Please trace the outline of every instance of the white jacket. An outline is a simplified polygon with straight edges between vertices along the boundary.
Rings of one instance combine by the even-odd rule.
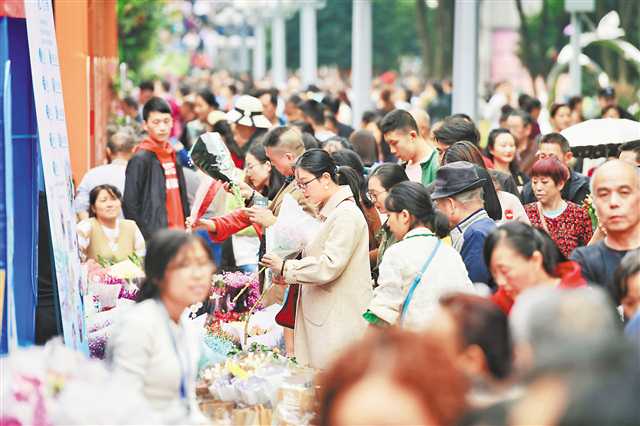
[[[418,330],[425,328],[438,306],[440,297],[450,292],[474,292],[474,287],[470,280],[465,266],[459,253],[449,245],[441,243],[435,255],[416,288],[405,315],[403,323],[400,324],[402,307],[412,284],[439,241],[428,228],[421,227],[409,231],[402,240],[389,247],[385,253],[379,268],[378,286],[374,291],[374,297],[368,309],[379,318],[392,325],[397,324],[409,329]]]

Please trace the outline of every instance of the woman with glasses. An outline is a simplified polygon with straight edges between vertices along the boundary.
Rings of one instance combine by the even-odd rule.
[[[266,209],[270,201],[272,201],[285,184],[285,177],[278,172],[266,156],[266,152],[262,143],[253,144],[246,154],[244,166],[245,181],[249,186],[249,197],[252,201],[253,206]],[[235,264],[240,271],[247,273],[254,273],[258,271],[258,264],[260,245],[260,240],[257,236],[256,230],[251,226],[232,235],[231,239]],[[226,210],[231,211],[245,207],[244,200],[239,200],[232,197],[227,199]]]
[[[381,225],[380,215],[370,199],[366,195],[367,191],[365,174],[366,176],[366,171],[363,163],[359,155],[354,151],[348,149],[345,149],[332,153],[331,156],[338,166],[347,166],[352,168],[357,173],[359,182],[359,188],[361,188],[361,195],[360,202],[367,222],[369,233],[369,250],[374,250],[378,245],[375,236],[379,232]]]
[[[253,145],[247,153],[245,161],[245,180],[251,187],[261,195],[269,200],[273,200],[285,183],[285,178],[273,165],[267,156],[265,148],[261,142]]]
[[[368,256],[368,233],[367,224],[361,208],[357,173],[350,167],[339,167],[327,152],[319,149],[312,149],[304,153],[297,161],[295,171],[296,182],[306,199],[318,205],[320,218],[323,222],[317,234],[304,250],[300,260],[284,260],[272,253],[267,253],[261,261],[282,279],[274,280],[289,284],[300,283],[295,315],[294,344],[295,355],[300,364],[322,369],[327,367],[331,359],[355,339],[362,335],[367,327],[361,316],[372,297],[371,277]]]
[[[107,358],[116,373],[129,381],[131,386],[141,391],[151,407],[155,409],[165,424],[201,424],[204,419],[198,410],[195,398],[195,383],[197,371],[199,335],[192,335],[186,324],[185,310],[188,306],[205,300],[208,296],[212,278],[215,268],[211,253],[199,237],[176,230],[161,230],[153,236],[149,243],[145,263],[146,280],[139,293],[136,305],[130,308],[114,326],[114,330],[107,349]]]
[[[368,189],[367,196],[381,215],[384,215],[384,222],[375,237],[378,244],[377,248],[370,251],[370,260],[372,267],[372,273],[375,282],[373,286],[377,285],[378,270],[380,263],[387,248],[396,242],[396,240],[388,225],[387,212],[385,206],[385,201],[391,188],[401,182],[404,182],[409,180],[405,171],[399,164],[384,164],[374,169],[370,175],[367,183]]]

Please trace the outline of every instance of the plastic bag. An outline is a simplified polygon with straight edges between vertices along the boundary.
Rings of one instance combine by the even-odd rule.
[[[306,246],[310,243],[317,233],[321,225],[321,222],[305,212],[295,199],[290,194],[286,194],[283,199],[279,214],[275,224],[267,228],[265,237],[266,241],[266,252],[278,255],[283,258],[291,258],[296,256],[303,251]]]
[[[283,337],[283,328],[275,322],[275,317],[281,308],[281,305],[274,304],[260,311],[256,312],[248,319],[249,323],[248,328],[249,339],[245,342],[243,337],[244,335],[245,322],[233,322],[222,325],[223,330],[236,337],[241,344],[243,349],[248,349],[254,343],[266,346],[272,348],[279,347]]]
[[[119,284],[96,284],[94,283],[89,285],[89,294],[92,295],[99,304],[101,310],[104,310],[116,307],[118,296],[123,286]]]

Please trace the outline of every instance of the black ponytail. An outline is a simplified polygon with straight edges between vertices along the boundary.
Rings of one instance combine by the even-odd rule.
[[[378,179],[382,187],[387,191],[388,191],[395,185],[401,182],[409,181],[409,179],[404,168],[398,164],[386,163],[373,169],[368,178],[369,180],[374,177]]]
[[[485,241],[483,253],[486,265],[489,267],[493,253],[498,244],[504,240],[511,248],[522,256],[527,259],[531,258],[534,252],[538,251],[542,254],[543,260],[543,267],[546,273],[551,276],[556,276],[556,270],[558,263],[566,261],[566,257],[564,256],[550,236],[545,232],[530,225],[513,221],[505,224],[496,229],[490,234]]]
[[[337,183],[340,185],[348,185],[353,193],[355,201],[359,209],[366,215],[363,206],[361,202],[361,191],[360,187],[361,183],[361,180],[357,172],[352,168],[348,166],[337,166]]]
[[[397,184],[392,187],[385,202],[386,211],[398,213],[406,209],[415,219],[417,223],[427,226],[440,238],[445,237],[449,233],[448,222],[445,216],[435,209],[428,191],[421,183],[406,181]]]
[[[355,151],[348,149],[344,149],[330,154],[333,159],[339,167],[344,166],[350,167],[358,174],[358,183],[360,190],[360,200],[365,208],[369,209],[373,207],[373,203],[366,195],[367,191],[365,175],[365,167],[359,155]]]
[[[297,161],[296,168],[300,168],[308,172],[317,178],[327,173],[333,182],[339,185],[348,185],[353,193],[354,199],[359,209],[365,214],[361,201],[361,189],[360,191],[361,178],[353,168],[346,166],[338,166],[329,153],[321,149],[311,149],[303,153]]]

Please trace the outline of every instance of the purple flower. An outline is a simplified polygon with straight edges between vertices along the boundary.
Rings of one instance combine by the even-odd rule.
[[[133,289],[130,290],[126,289],[126,285],[123,285],[120,291],[118,298],[121,299],[127,299],[135,301],[137,297],[139,291],[137,288]]]
[[[103,334],[95,337],[90,336],[88,344],[91,357],[99,359],[104,359],[106,346],[106,338]]]

